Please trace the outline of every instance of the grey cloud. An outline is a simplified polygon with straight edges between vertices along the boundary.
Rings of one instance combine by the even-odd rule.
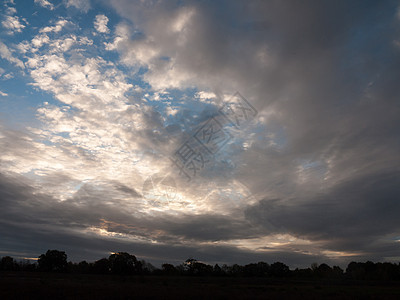
[[[139,257],[158,264],[165,262],[179,263],[191,256],[212,263],[245,263],[258,260],[281,260],[285,257],[287,263],[296,263],[300,258],[304,262],[312,262],[315,257],[292,253],[278,253],[274,252],[263,254],[246,251],[231,246],[213,245],[195,246],[197,242],[202,241],[241,237],[245,236],[245,230],[239,221],[233,221],[226,217],[210,216],[205,215],[196,217],[188,216],[179,216],[175,219],[162,219],[158,221],[154,219],[136,218],[123,212],[116,201],[112,205],[108,205],[103,201],[110,198],[101,194],[96,194],[87,187],[83,188],[75,198],[60,203],[48,196],[41,194],[34,194],[34,190],[24,178],[19,176],[8,177],[2,174],[0,180],[1,220],[2,250],[11,252],[15,249],[23,249],[27,257],[34,257],[45,251],[43,247],[50,248],[56,248],[66,250],[72,260],[76,261],[81,259],[94,260],[108,255],[112,251],[127,251],[133,253]],[[151,231],[165,231],[158,244],[138,242],[111,238],[80,232],[76,229],[83,229],[91,225],[99,225],[103,217],[108,219],[108,227],[102,227],[114,232],[137,234],[153,238]],[[194,241],[190,243],[179,242],[180,238]],[[171,239],[166,239],[169,234]]]
[[[390,172],[388,173],[370,175],[337,185],[333,189],[309,199],[294,198],[286,201],[274,200],[275,201],[263,200],[246,210],[246,218],[257,224],[263,224],[271,232],[287,232],[293,235],[323,243],[325,248],[339,251],[362,252],[369,254],[370,248],[375,249],[381,247],[391,249],[390,254],[394,256],[400,245],[395,241],[400,225],[397,213],[400,209],[399,205],[399,172]],[[373,244],[378,240],[378,244]],[[378,252],[382,253],[383,249]]]
[[[234,87],[246,96],[263,113],[274,112],[264,124],[263,129],[276,136],[275,141],[281,140],[282,145],[271,146],[257,135],[250,148],[236,158],[239,167],[236,173],[238,179],[246,184],[257,198],[275,197],[291,204],[275,204],[269,209],[267,200],[247,211],[248,216],[270,223],[268,229],[277,232],[290,232],[323,242],[327,248],[343,249],[347,243],[353,245],[346,250],[366,250],[373,239],[378,242],[380,236],[394,234],[399,227],[393,212],[397,211],[399,156],[399,88],[395,81],[400,75],[398,50],[392,42],[398,38],[399,26],[396,16],[397,2],[338,1],[334,2],[306,1],[273,2],[253,1],[244,3],[240,2],[190,2],[186,7],[196,11],[185,32],[184,48],[176,44],[178,38],[166,29],[160,30],[175,18],[180,7],[162,4],[149,4],[154,10],[142,9],[141,4],[114,0],[114,6],[118,12],[130,19],[147,34],[151,35],[162,55],[172,56],[178,69],[189,75],[191,83],[217,91]],[[163,71],[153,64],[146,78],[151,82],[153,72]],[[308,163],[317,163],[318,169],[310,167],[300,174],[299,169]],[[135,10],[143,12],[142,16],[134,15]],[[301,176],[306,177],[304,182],[299,181]],[[257,30],[249,31],[252,26]],[[128,54],[121,50],[122,55]]]

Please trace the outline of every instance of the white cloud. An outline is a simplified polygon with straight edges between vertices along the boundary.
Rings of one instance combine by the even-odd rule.
[[[17,13],[17,12],[16,8],[12,7],[7,7],[6,12],[8,15],[12,15]]]
[[[177,15],[173,17],[173,19],[170,24],[173,32],[179,32],[183,31],[186,27],[190,25],[190,21],[193,16],[195,13],[195,9],[193,8],[183,8],[177,12]]]
[[[13,63],[22,68],[24,68],[24,66],[23,62],[19,59],[13,56],[11,52],[7,46],[3,43],[0,40],[0,56],[10,62]]]
[[[3,78],[6,80],[14,78],[14,77],[13,73],[8,73],[4,75],[3,74]]]
[[[41,33],[54,32],[59,32],[69,23],[70,23],[69,21],[64,19],[61,19],[57,21],[55,26],[50,26],[42,28],[39,32]]]
[[[27,65],[29,73],[34,81],[33,85],[45,91],[53,93],[55,98],[68,105],[60,107],[47,104],[38,109],[38,116],[44,123],[43,129],[31,129],[31,132],[53,144],[49,146],[42,143],[24,139],[25,146],[29,146],[32,151],[17,149],[0,155],[6,163],[4,167],[11,171],[21,173],[33,172],[43,180],[62,170],[63,174],[72,180],[90,180],[95,177],[104,180],[119,180],[131,185],[130,180],[138,175],[133,174],[132,163],[138,160],[139,138],[135,141],[132,137],[132,131],[146,124],[141,112],[135,105],[127,104],[128,100],[124,94],[134,87],[126,81],[125,76],[111,63],[98,57],[94,58],[78,56],[72,61],[64,58],[65,53],[69,51],[75,51],[74,45],[89,44],[90,40],[84,37],[76,37],[66,36],[61,39],[48,41],[49,48],[36,49],[29,47],[26,53],[28,60]],[[60,191],[48,189],[59,199],[64,199],[74,192],[69,182],[59,183]],[[72,45],[63,49],[66,51],[53,51],[53,48],[69,44],[71,40],[76,42]],[[68,134],[68,137],[61,137],[59,133]],[[140,183],[140,176],[135,181]],[[72,113],[71,108],[77,111]]]
[[[140,99],[126,96],[132,92],[139,93],[140,89],[129,83],[125,75],[111,62],[83,51],[85,45],[90,45],[94,42],[84,36],[66,35],[56,39],[43,33],[38,35],[30,42],[22,43],[18,46],[26,59],[27,72],[32,77],[34,87],[53,94],[55,98],[65,105],[61,107],[45,104],[37,111],[39,119],[43,121],[41,129],[29,129],[39,140],[46,140],[49,144],[24,139],[21,146],[0,155],[1,159],[6,162],[3,167],[11,172],[35,174],[40,182],[49,179],[58,172],[62,172],[66,179],[50,187],[43,186],[43,191],[51,194],[58,199],[66,199],[76,192],[71,186],[72,182],[85,180],[94,181],[98,180],[105,181],[116,180],[141,191],[144,178],[161,170],[171,163],[163,156],[155,157],[154,153],[169,153],[175,145],[166,138],[166,134],[163,130],[163,117],[152,108],[142,103]],[[172,108],[169,112],[173,116],[178,110]],[[157,150],[145,155],[149,148]],[[139,206],[145,205],[146,201],[142,199]],[[25,151],[26,147],[33,151]]]
[[[2,68],[0,66],[0,75],[2,79],[3,80],[7,80],[12,78],[15,76],[11,73],[6,73],[6,71]]]
[[[79,39],[79,43],[82,45],[89,45],[87,46],[93,45],[93,40],[92,40],[87,37],[80,37]]]
[[[129,35],[130,30],[129,26],[127,24],[121,23],[122,24],[118,24],[116,28],[115,33],[114,41],[111,43],[105,43],[105,49],[109,51],[116,50],[119,48],[117,47],[122,47],[122,44],[127,43],[129,40],[130,33]]]
[[[77,43],[77,37],[74,35],[70,35],[70,36],[60,39],[54,41],[50,43],[50,47],[51,47],[50,53],[60,52],[64,52],[69,50],[73,45]]]
[[[51,10],[55,10],[53,9],[55,8],[53,4],[47,0],[34,0],[34,3],[39,5],[45,8],[47,8]]]
[[[27,53],[25,52],[29,51],[30,47],[31,47],[29,42],[28,41],[24,41],[20,43],[15,47],[17,48],[19,52],[23,53]]]
[[[66,0],[66,6],[67,8],[72,7],[74,7],[86,13],[91,8],[90,1],[88,0]]]
[[[205,102],[211,101],[209,100],[211,99],[215,99],[216,97],[215,93],[211,92],[199,91],[201,92],[196,93],[195,97],[199,99],[200,101]]]
[[[21,23],[18,16],[6,16],[5,20],[2,21],[2,24],[4,28],[8,29],[8,34],[13,34],[16,32],[22,32],[22,29],[26,27],[25,25]]]
[[[9,95],[8,94],[4,92],[0,91],[0,96],[1,96],[5,97]]]
[[[49,43],[50,39],[49,38],[46,34],[42,34],[34,37],[31,42],[32,44],[35,48],[39,48],[45,44]]]
[[[121,60],[124,64],[132,66],[145,65],[149,65],[155,59],[160,56],[160,49],[158,49],[156,44],[150,39],[136,40],[132,41],[130,38],[130,34],[133,30],[126,24],[122,23],[117,26],[115,34],[114,41],[106,44],[106,50],[117,50],[122,53]]]
[[[118,8],[127,10],[122,13],[134,22],[136,26],[141,26],[143,30],[143,39],[131,39],[132,34],[135,30],[126,24],[118,24],[113,43],[106,44],[106,50],[117,50],[121,56],[121,62],[130,66],[146,65],[148,72],[142,77],[155,89],[175,88],[182,89],[195,86],[208,89],[221,88],[226,91],[231,91],[239,88],[237,81],[232,74],[240,74],[236,70],[236,62],[229,66],[224,66],[223,62],[229,58],[223,55],[224,50],[219,49],[214,53],[206,47],[210,42],[210,38],[221,42],[212,43],[211,47],[218,48],[220,43],[224,47],[226,37],[210,37],[207,31],[211,29],[206,16],[195,6],[180,7],[175,10],[166,9],[159,3],[153,3],[149,6],[152,10],[143,9],[143,14],[136,14],[133,8],[125,2]],[[138,10],[142,9],[141,4],[136,3]],[[248,52],[252,51],[254,47],[248,47]],[[255,53],[251,53],[252,57],[256,57]]]
[[[101,33],[108,33],[109,31],[107,24],[109,20],[107,16],[103,15],[97,15],[94,22],[94,26],[97,31]]]
[[[169,106],[166,108],[166,113],[169,115],[175,116],[179,111],[179,109],[173,108]]]

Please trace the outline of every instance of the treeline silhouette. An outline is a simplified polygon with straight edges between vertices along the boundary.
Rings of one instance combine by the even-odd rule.
[[[331,267],[325,263],[321,264],[313,263],[309,268],[290,270],[288,266],[281,262],[275,262],[271,264],[264,262],[252,263],[244,265],[233,264],[233,265],[209,265],[192,258],[187,259],[186,261],[178,265],[174,265],[166,263],[162,265],[161,269],[155,267],[151,264],[143,260],[138,260],[135,256],[125,252],[120,252],[112,254],[107,258],[103,258],[93,262],[82,261],[78,263],[67,262],[67,254],[63,251],[53,250],[49,250],[44,254],[40,255],[36,263],[32,263],[28,261],[18,261],[9,256],[2,257],[0,263],[0,271],[56,272],[83,274],[105,274],[128,275],[195,276],[222,276],[245,277],[304,278],[348,279],[359,280],[400,280],[400,264],[390,263],[386,262],[382,263],[376,263],[369,261],[364,263],[360,262],[353,262],[349,263],[345,271],[338,266]]]

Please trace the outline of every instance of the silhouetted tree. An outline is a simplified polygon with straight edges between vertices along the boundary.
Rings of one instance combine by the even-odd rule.
[[[83,274],[87,274],[91,272],[91,266],[88,262],[84,261],[82,261],[77,264],[71,263],[70,261],[69,266],[69,268],[71,272]]]
[[[347,267],[346,270],[346,276],[352,279],[360,279],[360,278],[365,276],[365,271],[363,267],[359,263],[355,262],[350,262]]]
[[[298,278],[309,278],[313,277],[314,274],[312,269],[311,268],[301,269],[297,268],[293,271],[293,275]]]
[[[203,276],[212,275],[213,271],[213,267],[207,264],[199,262],[195,262],[193,265],[192,270],[193,268],[193,273],[194,275]]]
[[[264,276],[268,274],[270,269],[270,265],[268,263],[264,262],[258,262],[257,265],[257,271],[260,275]]]
[[[44,271],[48,271],[63,272],[67,270],[67,256],[65,252],[63,251],[53,250],[49,250],[44,254],[40,255],[38,261],[39,270]]]
[[[368,261],[364,263],[356,262],[351,262],[347,267],[346,272],[346,276],[352,279],[361,280],[393,280],[400,279],[400,267],[395,264],[389,263],[375,263]]]
[[[163,274],[168,275],[177,275],[179,273],[177,269],[171,264],[166,263],[162,265],[162,270]]]
[[[310,266],[312,271],[315,272],[318,268],[318,263],[315,262],[310,265],[312,266]]]
[[[138,262],[141,264],[142,269],[142,273],[145,274],[151,274],[155,272],[157,268],[150,263],[145,261],[146,260],[142,260]]]
[[[223,264],[221,268],[221,269],[223,273],[223,274],[230,275],[230,271],[231,269],[227,264]]]
[[[332,271],[334,279],[335,278],[342,278],[344,274],[343,268],[342,270],[339,266],[333,266]]]
[[[252,263],[243,266],[236,264],[229,266],[225,264],[221,267],[217,264],[213,266],[201,262],[193,258],[188,259],[180,265],[174,266],[171,264],[163,264],[161,269],[156,268],[151,264],[143,260],[138,261],[135,256],[125,252],[120,252],[110,255],[108,259],[104,258],[91,263],[84,261],[77,263],[71,262],[67,263],[67,256],[65,252],[56,250],[48,250],[45,254],[39,255],[38,264],[27,261],[20,261],[18,262],[8,255],[0,259],[0,270],[5,271],[33,271],[37,270],[44,271],[62,272],[69,271],[75,273],[120,274],[129,275],[133,274],[158,275],[169,275],[218,276],[245,276],[262,277],[266,276],[281,277],[295,276],[297,278],[332,278],[339,279],[343,278],[359,280],[400,280],[400,264],[388,263],[375,263],[368,261],[364,263],[360,262],[352,262],[348,264],[345,274],[341,267],[335,266],[331,267],[323,262],[322,264],[312,263],[311,268],[290,270],[288,266],[280,262],[276,262],[270,265],[264,262]]]
[[[243,274],[246,276],[260,277],[268,275],[269,270],[269,266],[267,263],[263,262],[259,262],[256,264],[257,263],[252,263],[244,266],[243,270]]]
[[[289,267],[283,263],[279,262],[276,262],[270,265],[269,273],[273,276],[278,277],[285,277],[289,275],[290,273]]]
[[[109,261],[107,258],[103,258],[94,262],[92,267],[93,273],[100,274],[106,274],[110,272],[110,266]]]
[[[324,263],[320,265],[314,271],[315,275],[318,277],[322,277],[326,278],[331,277],[332,273],[332,268],[328,265]]]
[[[90,267],[89,263],[85,261],[82,261],[78,263],[78,268],[79,272],[84,273],[89,273],[90,269]]]
[[[186,274],[187,269],[186,268],[185,264],[183,263],[184,264],[180,264],[175,267],[178,273],[178,274],[182,275]]]
[[[192,275],[194,272],[194,265],[197,261],[196,259],[192,258],[188,258],[183,264],[183,270],[185,274],[187,274]]]
[[[213,268],[213,275],[218,276],[224,275],[224,273],[220,266],[217,264],[215,264]]]
[[[208,275],[212,275],[213,271],[213,267],[211,266],[198,261],[196,259],[190,258],[184,262],[184,272],[189,275],[202,275],[200,276]]]
[[[119,252],[113,254],[109,256],[109,260],[110,268],[111,272],[115,274],[138,274],[142,272],[142,266],[141,262],[138,261],[135,256],[125,252]]]
[[[30,261],[24,260],[19,263],[18,262],[19,270],[26,271],[30,272],[38,270],[37,269],[37,264],[35,263],[31,263]]]
[[[233,265],[229,268],[229,270],[230,268],[229,273],[234,276],[242,276],[243,274],[243,266],[237,265],[239,264],[235,264]]]
[[[2,257],[0,264],[0,270],[9,271],[13,271],[18,269],[18,266],[16,262],[13,258],[9,256],[4,256],[6,257]]]
[[[377,279],[386,281],[389,280],[393,280],[400,279],[400,270],[399,266],[396,265],[391,263],[386,262],[384,263],[378,263],[374,266],[376,266],[375,271]]]

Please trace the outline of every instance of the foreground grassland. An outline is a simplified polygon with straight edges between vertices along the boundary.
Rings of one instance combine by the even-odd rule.
[[[0,272],[0,299],[400,299],[400,282],[367,282],[312,280],[253,278],[203,277],[134,276],[89,275],[75,274],[34,273],[21,272]]]

